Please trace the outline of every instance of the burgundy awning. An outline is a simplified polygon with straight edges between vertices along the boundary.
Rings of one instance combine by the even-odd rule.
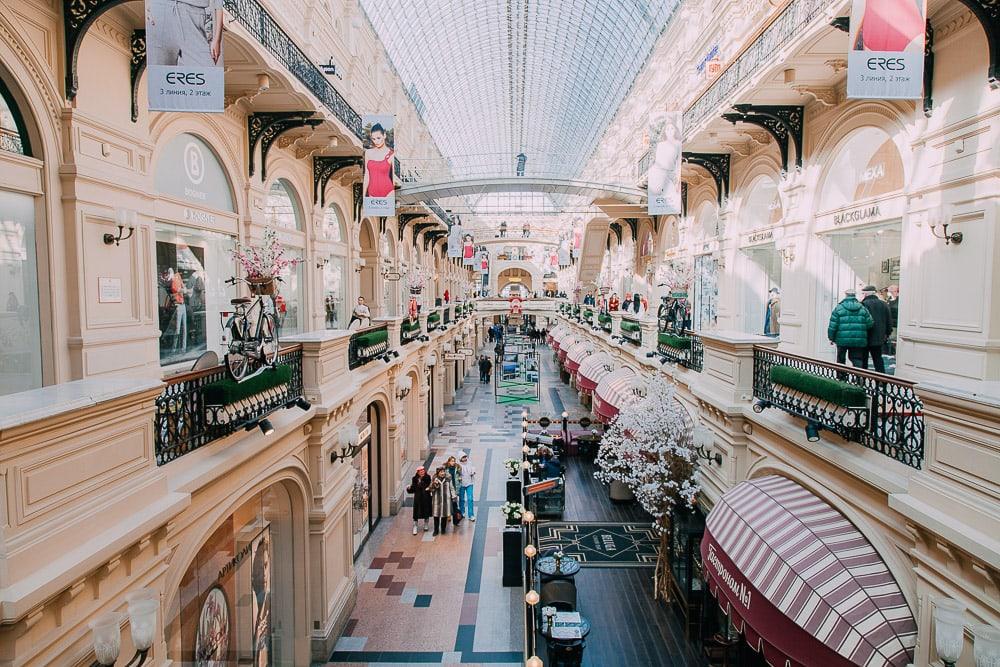
[[[566,325],[560,325],[551,332],[551,346],[554,351],[558,351],[560,349],[562,341],[566,339],[571,333]]]
[[[592,354],[594,348],[593,343],[583,338],[572,346],[568,348],[565,364],[566,369],[574,376],[580,367],[581,363]]]
[[[900,588],[876,550],[848,519],[820,498],[788,478],[774,475],[742,482],[725,494],[708,516],[700,550],[710,590],[745,639],[775,667],[903,667],[912,662],[917,626]]]
[[[636,374],[630,368],[622,368],[608,374],[599,382],[594,391],[593,402],[593,408],[595,413],[602,422],[609,423],[618,413],[624,407],[640,400],[633,390],[636,378]]]
[[[558,360],[563,364],[566,360],[569,349],[579,341],[575,336],[567,336],[560,342],[560,346],[558,352]]]
[[[608,368],[612,367],[613,361],[611,357],[605,352],[598,352],[584,359],[577,372],[577,387],[582,391],[589,392],[593,392],[596,388],[599,382],[606,376],[612,372]]]

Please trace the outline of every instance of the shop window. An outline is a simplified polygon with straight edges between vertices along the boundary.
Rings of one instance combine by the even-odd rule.
[[[331,256],[329,262],[324,268],[323,278],[324,282],[325,325],[327,329],[341,329],[347,326],[346,258],[338,256]]]
[[[274,297],[280,336],[290,335],[305,332],[305,313],[303,299],[305,293],[304,280],[304,263],[300,262],[294,269],[288,268],[281,274],[281,281],[278,286],[278,294]],[[286,251],[286,257],[297,257],[295,250]]]
[[[180,646],[181,654],[172,656],[176,665],[273,665],[294,663],[294,626],[296,589],[293,568],[296,552],[289,493],[280,483],[254,496],[226,518],[204,543],[181,579],[178,593],[180,614],[168,625],[168,634],[179,633],[179,641],[168,641],[168,645]]]
[[[346,236],[344,232],[344,217],[339,207],[335,204],[332,204],[326,208],[324,215],[324,232],[328,240],[339,243],[345,242]]]
[[[37,388],[42,385],[42,360],[37,258],[36,254],[35,199],[27,195],[0,190],[0,299],[0,396]]]
[[[717,321],[718,293],[718,268],[717,261],[709,255],[701,255],[694,258],[694,326],[697,331],[713,329]]]
[[[163,223],[156,227],[156,259],[157,297],[160,338],[160,362],[165,365],[192,361],[207,350],[221,351],[223,319],[231,309],[230,299],[237,297],[235,288],[223,282],[235,274],[235,264],[231,253],[235,245],[233,237],[223,234]]]
[[[277,179],[271,186],[267,196],[265,207],[265,219],[267,224],[280,228],[298,230],[303,230],[303,217],[298,199],[291,184],[286,179]]]
[[[4,151],[24,155],[31,155],[30,145],[27,133],[18,108],[9,90],[0,79],[0,151]]]
[[[780,325],[781,285],[783,264],[782,257],[773,242],[741,250],[746,258],[743,274],[744,306],[743,328],[746,333],[774,336],[780,335]]]
[[[751,230],[776,224],[781,221],[783,214],[782,206],[776,181],[772,178],[763,176],[755,180],[741,208],[742,225],[744,230]]]
[[[820,212],[841,208],[854,202],[893,193],[902,189],[905,177],[903,161],[899,150],[892,138],[884,130],[874,127],[866,127],[856,131],[845,141],[828,167],[822,190]]]

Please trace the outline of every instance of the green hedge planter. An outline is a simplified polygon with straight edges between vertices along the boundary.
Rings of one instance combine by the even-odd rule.
[[[427,321],[428,325],[435,325],[440,322],[441,316],[439,312],[435,312],[428,315]]]
[[[291,381],[292,371],[288,365],[279,365],[275,369],[267,370],[241,383],[228,379],[206,385],[204,389],[205,405],[228,405],[232,404]]]
[[[691,350],[692,341],[691,338],[665,333],[659,333],[657,339],[658,343],[679,350]]]
[[[418,319],[412,322],[404,321],[401,326],[401,331],[405,333],[411,333],[420,331],[420,324]]]
[[[594,314],[593,311],[588,309],[583,312],[584,319],[590,320],[592,319]]]
[[[378,345],[382,343],[387,343],[388,339],[388,331],[385,327],[359,335],[355,339],[358,350]]]
[[[623,332],[629,332],[636,333],[641,331],[641,327],[638,323],[628,320],[623,319],[621,322],[620,329]]]
[[[601,324],[608,324],[612,323],[612,319],[610,315],[602,314],[598,314],[598,322]]]
[[[867,404],[867,395],[863,388],[849,383],[825,377],[819,376],[784,365],[772,366],[769,375],[771,382],[789,387],[823,400],[848,408],[864,408]]]

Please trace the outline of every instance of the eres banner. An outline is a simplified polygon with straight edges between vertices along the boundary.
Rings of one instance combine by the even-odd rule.
[[[225,85],[222,48],[223,16],[222,0],[146,0],[146,38],[149,110],[157,111],[224,112]]]
[[[922,97],[925,35],[926,0],[853,0],[850,20],[847,93],[849,98],[884,99],[918,99]]]

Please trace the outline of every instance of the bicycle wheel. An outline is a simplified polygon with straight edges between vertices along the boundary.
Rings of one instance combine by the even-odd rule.
[[[279,350],[278,329],[274,317],[271,313],[264,313],[261,328],[261,353],[264,363],[270,366],[274,365],[277,359]]]
[[[242,333],[239,322],[235,317],[231,317],[227,323],[226,328],[229,333],[229,347],[224,359],[229,375],[237,382],[241,381],[246,375],[249,365],[249,360],[243,350]]]

